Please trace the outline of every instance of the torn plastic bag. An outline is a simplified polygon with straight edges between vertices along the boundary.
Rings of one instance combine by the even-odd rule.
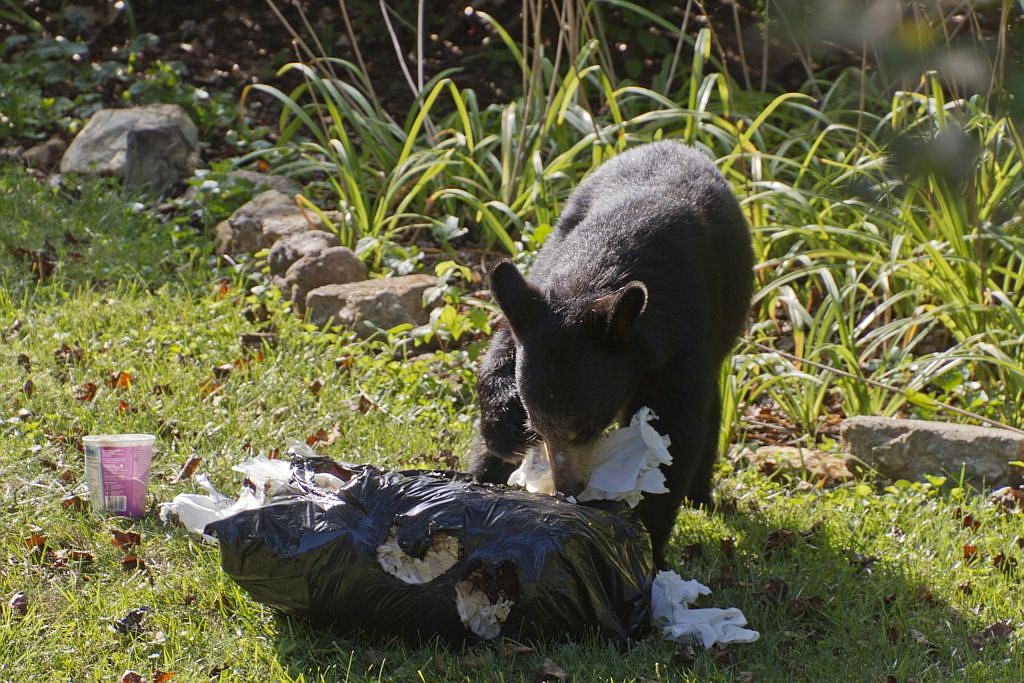
[[[520,640],[596,636],[620,642],[644,636],[652,623],[650,599],[653,570],[649,538],[627,507],[619,503],[574,504],[561,498],[471,483],[465,474],[415,471],[382,471],[370,466],[340,466],[325,459],[295,459],[292,479],[305,493],[271,500],[266,505],[208,524],[205,532],[219,539],[223,570],[259,601],[322,626],[422,639],[438,635],[454,643],[505,637]],[[342,481],[331,491],[316,486],[326,472]]]

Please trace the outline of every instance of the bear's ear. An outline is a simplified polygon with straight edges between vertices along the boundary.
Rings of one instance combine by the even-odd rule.
[[[506,259],[495,266],[491,274],[491,290],[499,306],[511,325],[513,332],[519,333],[525,330],[541,318],[545,309],[545,303],[543,295],[536,287],[528,283],[513,263]]]
[[[602,340],[618,345],[625,344],[631,337],[636,321],[646,308],[648,294],[645,284],[639,281],[632,281],[614,292],[596,299],[590,311],[590,317],[603,329]]]

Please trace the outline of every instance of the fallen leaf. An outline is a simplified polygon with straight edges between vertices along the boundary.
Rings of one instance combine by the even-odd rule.
[[[166,672],[155,670],[153,673],[153,683],[166,683],[170,680],[175,676],[175,672]]]
[[[1017,567],[1017,561],[1014,557],[1009,557],[1003,552],[1001,552],[992,558],[992,564],[999,570],[1005,573],[1010,573]]]
[[[34,384],[31,378],[27,378],[22,386],[22,391],[26,396],[31,397],[34,392]]]
[[[142,629],[142,622],[147,614],[153,611],[152,607],[146,606],[142,606],[131,609],[124,617],[115,620],[113,625],[115,630],[120,633],[128,635],[138,635]]]
[[[215,366],[212,371],[214,377],[218,379],[223,379],[229,376],[234,371],[236,367],[235,363],[228,363],[217,366]]]
[[[28,610],[29,602],[27,596],[24,591],[18,591],[12,596],[8,602],[8,606],[12,613],[16,615],[22,616],[26,614]]]
[[[714,658],[716,665],[723,667],[730,667],[736,664],[736,655],[733,649],[729,648],[715,651]]]
[[[934,647],[934,644],[921,632],[914,629],[910,629],[909,634],[910,638],[916,642],[929,648]]]
[[[1005,619],[994,623],[977,633],[968,636],[968,642],[972,648],[979,650],[983,649],[985,642],[999,638],[1004,638],[1014,631],[1014,627],[1009,619]]]
[[[201,399],[205,399],[221,391],[222,387],[212,376],[202,382],[199,387],[199,395]]]
[[[313,396],[318,398],[322,389],[324,385],[322,381],[318,378],[308,385],[308,389],[313,395]]]
[[[925,603],[932,603],[934,600],[933,592],[928,588],[924,586],[918,586],[915,590],[914,594],[917,601]]]
[[[90,508],[90,504],[88,500],[78,495],[71,495],[64,498],[61,503],[62,508],[66,510],[72,510],[78,512],[87,512]]]
[[[128,412],[135,412],[134,408],[126,401],[120,398],[117,403],[116,408],[117,412],[121,413]]]
[[[144,560],[133,554],[127,554],[121,561],[122,568],[127,571],[143,571],[147,569],[147,566]]]
[[[127,670],[121,675],[120,679],[120,683],[144,683],[144,680],[141,674],[133,670]]]
[[[75,562],[79,562],[84,564],[93,562],[94,560],[92,553],[86,550],[73,549],[69,549],[64,552],[65,557],[69,560]]]
[[[359,413],[364,414],[377,407],[367,396],[361,395],[356,409]]]
[[[318,444],[327,445],[333,444],[341,435],[339,426],[334,425],[329,433],[323,427],[313,434],[308,436],[306,440],[306,444],[311,447]]]
[[[90,402],[94,400],[98,391],[98,386],[92,382],[86,382],[80,386],[75,396],[77,400],[85,402]]]
[[[243,333],[239,335],[239,341],[244,348],[253,349],[261,349],[265,345],[269,347],[274,346],[277,342],[277,335],[267,332],[250,332],[248,333]]]
[[[962,528],[968,528],[973,530],[977,530],[981,525],[971,514],[965,514],[962,519]]]
[[[126,390],[130,388],[133,381],[133,378],[131,374],[123,370],[119,370],[108,377],[106,381],[107,386],[112,389],[122,390]]]
[[[84,356],[84,350],[76,341],[73,347],[64,342],[61,347],[55,353],[55,360],[67,364],[71,364],[76,363],[82,360]]]
[[[24,543],[27,548],[32,551],[41,551],[45,548],[47,541],[46,537],[40,533],[36,532],[25,538]]]
[[[201,463],[203,459],[197,454],[193,454],[186,460],[173,482],[174,483],[180,483],[190,478]]]
[[[545,658],[542,663],[540,668],[538,681],[559,681],[568,679],[568,673],[549,658]]]
[[[764,595],[765,599],[772,603],[778,604],[785,600],[789,593],[789,588],[787,583],[781,579],[776,577],[769,578],[764,587]]]
[[[790,543],[797,535],[794,531],[786,529],[780,529],[770,532],[766,538],[764,545],[765,555],[769,556],[775,551]]]
[[[977,546],[969,544],[964,544],[963,549],[963,560],[970,562],[977,560],[979,556],[978,550]]]
[[[141,541],[141,537],[139,533],[131,531],[123,531],[112,528],[109,530],[112,535],[111,543],[113,546],[122,550],[127,550],[139,545]]]
[[[32,366],[30,357],[24,353],[20,353],[17,357],[17,364],[26,372],[31,372],[31,368]]]
[[[859,552],[854,552],[848,559],[849,564],[855,567],[860,571],[866,574],[871,574],[874,566],[878,559],[877,557],[865,555]]]
[[[822,599],[818,597],[810,597],[808,598],[793,598],[787,602],[786,611],[789,616],[795,618],[800,618],[807,615],[812,612],[820,611],[824,603]]]
[[[958,590],[967,595],[971,595],[973,591],[972,585],[969,580],[962,580],[958,585]]]

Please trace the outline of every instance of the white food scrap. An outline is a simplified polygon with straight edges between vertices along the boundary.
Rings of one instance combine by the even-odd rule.
[[[431,545],[422,558],[413,557],[404,552],[397,541],[396,529],[393,525],[387,539],[377,549],[377,558],[380,565],[386,572],[409,584],[422,584],[433,580],[451,569],[459,559],[460,547],[458,539],[445,533],[434,533],[431,537]]]
[[[478,587],[473,575],[456,582],[456,607],[461,621],[470,631],[479,637],[486,640],[494,639],[500,635],[502,625],[509,615],[513,606],[513,601],[500,593],[496,602],[492,602],[490,597]]]

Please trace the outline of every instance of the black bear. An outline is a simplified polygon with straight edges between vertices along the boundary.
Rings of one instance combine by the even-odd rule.
[[[711,473],[717,450],[721,413],[718,385],[720,367],[745,325],[753,289],[753,253],[748,225],[727,182],[706,156],[680,143],[665,141],[638,146],[603,164],[573,191],[556,226],[537,255],[527,281],[510,261],[497,264],[491,275],[491,290],[507,321],[495,333],[478,376],[481,438],[472,456],[471,471],[479,481],[504,482],[531,447],[543,447],[551,463],[556,489],[571,495],[583,487],[589,452],[604,430],[614,422],[626,423],[638,408],[648,405],[659,418],[652,425],[671,439],[672,465],[662,467],[669,493],[645,496],[637,509],[652,538],[655,564],[664,568],[665,546],[684,497],[694,506],[711,506]]]

